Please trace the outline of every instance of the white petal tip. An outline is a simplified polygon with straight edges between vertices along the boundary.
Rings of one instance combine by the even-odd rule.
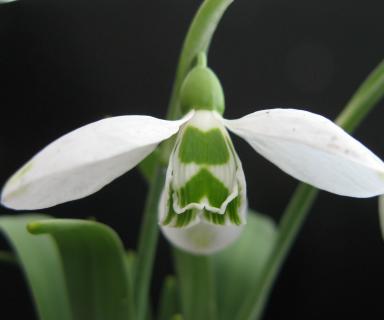
[[[25,203],[25,199],[21,198],[24,193],[24,192],[23,188],[16,189],[12,189],[8,187],[8,184],[6,184],[2,192],[1,197],[1,204],[5,207],[9,209],[18,210],[27,210],[40,209],[42,208],[29,207],[27,203]]]

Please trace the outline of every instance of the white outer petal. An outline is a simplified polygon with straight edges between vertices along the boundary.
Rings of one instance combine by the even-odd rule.
[[[235,241],[241,233],[245,225],[236,226],[232,225],[227,225],[223,226],[219,225],[214,225],[203,220],[198,223],[188,228],[178,228],[162,226],[160,227],[165,237],[173,244],[177,247],[191,253],[201,255],[206,255],[214,253],[223,249]]]
[[[15,209],[38,209],[50,207],[61,203],[85,197],[97,191],[107,184],[134,167],[143,159],[154,150],[159,143],[178,132],[180,126],[189,120],[194,113],[190,113],[182,119],[177,121],[168,121],[146,116],[123,116],[108,118],[89,124],[67,134],[53,142],[37,154],[24,166],[9,179],[2,192],[1,201],[5,206]]]
[[[230,130],[244,139],[259,153],[283,170],[294,177],[321,189],[341,195],[356,197],[370,197],[384,193],[384,163],[375,155],[363,145],[348,134],[342,129],[329,120],[319,115],[305,111],[292,109],[273,109],[255,112],[239,119],[233,120],[223,120],[225,124]]]

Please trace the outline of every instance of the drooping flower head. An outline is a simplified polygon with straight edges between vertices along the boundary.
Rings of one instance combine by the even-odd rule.
[[[42,150],[10,178],[3,189],[1,200],[4,205],[16,209],[41,209],[90,195],[134,167],[154,150],[159,143],[177,134],[176,141],[170,156],[165,184],[159,204],[159,223],[164,234],[173,244],[193,253],[208,254],[224,248],[238,237],[246,221],[247,204],[245,179],[241,163],[234,148],[227,129],[245,139],[255,150],[291,176],[324,190],[342,195],[356,197],[369,197],[384,194],[384,163],[364,146],[328,119],[306,111],[291,109],[274,109],[258,111],[236,120],[227,120],[222,117],[224,110],[224,97],[220,82],[212,70],[207,67],[204,56],[200,56],[197,64],[186,77],[180,92],[180,103],[185,115],[181,120],[171,121],[145,116],[124,116],[108,118],[82,127],[58,139]]]

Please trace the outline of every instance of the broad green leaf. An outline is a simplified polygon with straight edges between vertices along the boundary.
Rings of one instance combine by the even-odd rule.
[[[24,216],[6,216],[0,217],[0,230],[7,238],[17,254],[17,257],[24,272],[34,300],[38,315],[40,320],[72,320],[71,308],[67,292],[63,267],[58,249],[52,238],[47,235],[37,237],[28,233],[26,227],[29,222],[49,218],[48,216],[40,215],[26,215]]]
[[[260,280],[260,274],[273,248],[276,237],[276,228],[274,223],[269,217],[253,212],[249,212],[246,227],[239,240],[223,251],[213,256],[215,268],[218,312],[218,319],[223,320],[233,320],[248,294],[257,286]]]
[[[73,320],[82,320],[86,319],[99,320],[121,320],[134,319],[131,288],[126,255],[120,240],[114,231],[103,224],[91,221],[66,219],[50,219],[33,222],[28,225],[29,231],[34,234],[50,234],[56,243],[61,256],[67,283],[69,295],[73,312]],[[36,236],[37,239],[42,236]]]
[[[181,313],[184,320],[208,319],[213,320],[217,319],[216,300],[215,293],[213,268],[212,261],[212,257],[208,256],[197,256],[174,248],[174,255],[178,286],[180,295]]]

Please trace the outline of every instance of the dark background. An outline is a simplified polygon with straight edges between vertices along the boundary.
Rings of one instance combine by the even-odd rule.
[[[189,23],[200,1],[192,0],[24,0],[0,6],[0,181],[1,185],[21,165],[45,145],[68,131],[106,116],[128,114],[148,114],[164,118],[181,43]],[[380,1],[325,0],[321,1],[295,0],[236,0],[222,21],[211,47],[209,62],[221,79],[226,95],[226,117],[235,118],[256,110],[271,107],[296,107],[319,113],[330,118],[335,117],[364,78],[384,57],[383,25],[384,3]],[[341,197],[322,192],[303,229],[276,285],[264,319],[381,319],[384,315],[382,304],[384,284],[384,247],[379,228],[376,199],[355,199]],[[137,170],[133,170],[96,194],[84,199],[42,211],[53,216],[82,218],[92,216],[116,229],[127,247],[135,247],[146,190],[145,182]],[[297,182],[257,155],[245,142],[233,137],[246,173],[250,206],[277,219],[284,208]],[[15,267],[0,264],[0,315],[12,312],[8,319],[33,319],[33,311],[22,276]],[[382,101],[354,135],[380,156],[384,157],[383,131],[384,105]],[[153,294],[156,299],[161,278],[171,271],[168,244],[161,238],[160,253],[156,262]],[[1,207],[0,214],[18,214]],[[6,248],[5,240],[0,238],[0,248]]]

